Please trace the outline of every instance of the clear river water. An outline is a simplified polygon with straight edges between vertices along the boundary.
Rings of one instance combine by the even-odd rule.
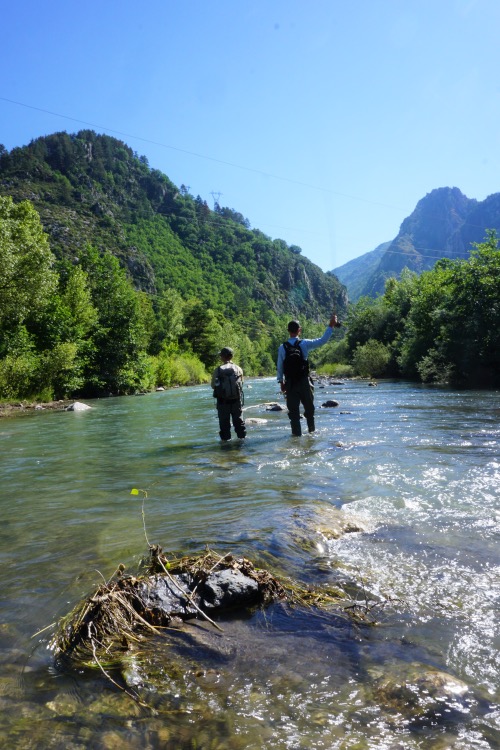
[[[265,404],[279,399],[274,379],[249,379],[245,391],[245,417],[268,421],[248,424],[248,439],[221,444],[209,386],[173,389],[144,396],[87,401],[93,408],[85,413],[42,411],[0,420],[0,710],[0,747],[18,749],[191,749],[206,750],[295,749],[480,750],[500,747],[499,665],[500,393],[491,391],[460,391],[384,381],[371,388],[365,380],[316,385],[317,433],[293,439],[285,412],[267,411]],[[56,669],[47,643],[51,625],[110,576],[120,563],[133,572],[147,551],[146,538],[167,550],[194,554],[209,546],[213,551],[247,557],[277,574],[311,586],[342,586],[349,598],[327,611],[276,606],[227,617],[216,637],[205,622],[194,648],[176,648],[153,636],[145,641],[150,666],[162,680],[147,688],[139,665],[130,664],[128,674],[155,711],[137,705],[98,669],[75,673]],[[334,517],[346,523],[348,532],[335,539],[324,530]],[[370,616],[365,624],[351,617],[353,610]],[[340,402],[336,408],[320,408],[328,398]]]

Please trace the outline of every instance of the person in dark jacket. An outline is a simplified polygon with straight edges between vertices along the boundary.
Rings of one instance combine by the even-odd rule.
[[[231,439],[231,422],[238,438],[242,439],[246,437],[246,430],[245,423],[242,417],[242,401],[243,371],[239,366],[232,362],[233,350],[228,347],[223,347],[220,352],[221,365],[213,371],[211,383],[214,396],[217,400],[217,410],[220,430],[219,434],[222,441],[227,441]]]

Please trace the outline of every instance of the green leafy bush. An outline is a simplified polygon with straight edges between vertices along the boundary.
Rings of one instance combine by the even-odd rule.
[[[371,338],[366,344],[358,346],[354,353],[352,362],[355,373],[363,377],[381,377],[386,373],[386,369],[391,357],[389,349],[382,343]]]
[[[347,364],[335,363],[323,365],[317,369],[318,374],[323,375],[332,376],[338,378],[348,378],[353,377],[355,373],[353,366]]]
[[[38,366],[38,357],[33,353],[26,353],[18,355],[8,355],[0,361],[0,399],[9,400],[31,398],[35,389],[34,380],[35,380]]]
[[[431,349],[426,356],[424,356],[416,366],[422,382],[427,383],[445,384],[450,382],[453,378],[453,368],[451,364],[445,360],[442,354],[435,349]]]
[[[50,398],[63,398],[81,388],[83,384],[82,372],[77,359],[78,351],[77,344],[70,342],[63,342],[55,345],[52,350],[44,351],[39,358],[39,364],[36,375],[36,392],[50,394]]]
[[[204,365],[194,354],[186,353],[174,358],[171,365],[171,385],[192,385],[207,382],[208,378]]]
[[[209,381],[209,377],[203,364],[195,354],[187,352],[182,353],[172,348],[163,350],[158,356],[151,358],[154,371],[154,377],[156,385],[166,387],[178,385],[187,385],[198,384]]]

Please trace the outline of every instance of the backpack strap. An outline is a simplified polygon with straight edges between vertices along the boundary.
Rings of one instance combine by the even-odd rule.
[[[292,348],[294,348],[298,349],[303,359],[305,360],[304,353],[301,347],[300,346],[300,339],[297,338],[294,343],[290,343],[288,340],[284,342],[283,343],[283,347],[284,345],[285,352],[289,352]]]

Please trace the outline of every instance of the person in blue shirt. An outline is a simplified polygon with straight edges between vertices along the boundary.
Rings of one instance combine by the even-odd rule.
[[[291,337],[278,348],[277,379],[286,399],[292,434],[299,437],[302,433],[300,419],[300,404],[302,403],[309,433],[315,431],[314,408],[314,387],[309,376],[309,352],[326,344],[329,340],[335,327],[341,327],[335,314],[331,318],[327,327],[322,337],[315,339],[300,339],[301,327],[297,320],[290,321],[288,325],[288,332]],[[294,368],[291,364],[292,359],[298,363]],[[300,350],[297,357],[297,350],[297,346]],[[290,353],[287,357],[287,349]],[[291,372],[292,367],[295,372]]]

